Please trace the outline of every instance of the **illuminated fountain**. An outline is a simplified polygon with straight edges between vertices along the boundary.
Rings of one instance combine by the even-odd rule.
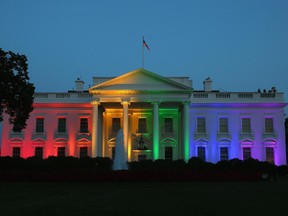
[[[126,170],[128,169],[127,160],[127,152],[125,152],[125,149],[123,139],[123,131],[121,128],[118,132],[116,140],[115,155],[115,156],[113,164],[113,170]]]

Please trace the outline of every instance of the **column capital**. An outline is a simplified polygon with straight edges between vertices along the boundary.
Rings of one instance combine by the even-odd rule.
[[[190,100],[188,101],[182,101],[182,104],[185,105],[190,105],[191,101]]]
[[[99,98],[95,98],[90,101],[91,105],[95,106],[93,105],[99,105],[100,103],[100,99]]]
[[[130,105],[130,98],[122,98],[121,101],[121,105],[127,104]]]
[[[160,105],[161,102],[159,101],[152,101],[151,104],[154,105]]]

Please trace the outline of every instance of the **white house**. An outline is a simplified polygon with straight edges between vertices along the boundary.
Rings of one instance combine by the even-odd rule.
[[[2,131],[2,143],[1,152],[2,156],[27,157],[35,156],[45,158],[50,156],[103,157],[114,157],[117,132],[122,127],[124,148],[127,155],[128,161],[151,159],[187,160],[195,156],[214,163],[221,160],[228,160],[234,158],[246,159],[251,157],[263,161],[267,161],[280,165],[286,164],[284,117],[284,109],[286,105],[283,93],[279,93],[273,88],[267,92],[221,92],[212,90],[212,80],[208,78],[203,82],[204,86],[203,90],[193,90],[190,77],[164,77],[143,69],[138,69],[116,77],[93,77],[93,85],[88,91],[84,90],[84,82],[78,79],[76,83],[75,91],[35,93],[34,109],[27,123],[27,128],[21,131],[13,131],[12,126],[8,124],[7,116],[4,116]]]

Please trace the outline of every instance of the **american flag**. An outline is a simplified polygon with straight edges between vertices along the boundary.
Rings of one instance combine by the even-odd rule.
[[[148,45],[147,44],[143,38],[143,46],[146,47],[150,52],[150,49]]]

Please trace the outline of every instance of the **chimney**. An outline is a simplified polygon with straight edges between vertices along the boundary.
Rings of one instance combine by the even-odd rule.
[[[78,92],[82,92],[84,87],[84,81],[80,80],[80,78],[76,78],[78,79],[75,81],[75,90]]]
[[[212,89],[212,79],[211,81],[210,77],[208,77],[203,81],[204,87],[204,91],[211,91]]]

